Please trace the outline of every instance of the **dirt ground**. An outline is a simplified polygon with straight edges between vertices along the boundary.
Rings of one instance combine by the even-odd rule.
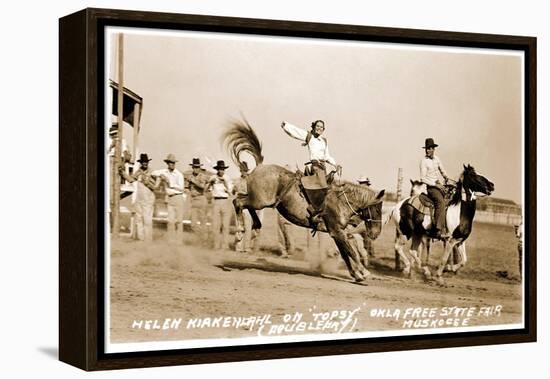
[[[401,330],[414,328],[472,326],[522,323],[522,288],[518,270],[518,260],[513,227],[477,223],[467,244],[468,264],[457,274],[446,274],[444,286],[425,281],[419,274],[407,279],[394,270],[393,236],[395,232],[393,226],[387,226],[375,243],[375,256],[371,261],[371,276],[362,286],[351,283],[339,257],[330,257],[334,245],[327,235],[312,239],[304,229],[294,228],[292,233],[296,248],[290,259],[278,258],[274,212],[266,212],[259,251],[248,255],[197,247],[191,244],[191,233],[185,233],[185,242],[180,245],[170,244],[164,240],[162,230],[155,230],[155,241],[149,244],[123,238],[112,243],[110,283],[110,330],[112,343],[246,337],[262,336],[297,335],[325,333]],[[441,247],[435,245],[429,263],[433,268],[441,255]],[[260,323],[239,322],[251,317],[265,321],[263,330]]]

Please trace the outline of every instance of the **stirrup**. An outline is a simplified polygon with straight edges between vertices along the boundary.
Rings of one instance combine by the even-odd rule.
[[[314,238],[318,230],[318,228],[317,228],[321,220],[320,218],[322,214],[322,211],[318,211],[314,214],[310,214],[308,218],[309,218],[309,221],[312,227],[311,234]]]

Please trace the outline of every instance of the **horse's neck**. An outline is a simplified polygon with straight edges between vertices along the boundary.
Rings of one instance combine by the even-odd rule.
[[[459,181],[457,184],[455,191],[455,192],[452,197],[450,203],[452,205],[456,205],[461,204],[463,196],[464,190],[461,182]]]
[[[461,186],[460,194],[461,198],[460,202],[461,208],[461,218],[470,222],[472,222],[474,218],[476,210],[476,200],[472,199],[468,200],[468,196],[465,189]]]
[[[352,214],[360,210],[365,209],[372,205],[376,202],[376,192],[368,188],[360,186],[358,189],[356,185],[349,185],[352,189],[353,193],[347,195],[347,199],[348,199],[354,211]],[[345,186],[343,190],[346,190]]]
[[[469,201],[461,201],[461,213],[463,213],[466,218],[470,220],[473,220],[476,210],[476,200],[471,200]]]

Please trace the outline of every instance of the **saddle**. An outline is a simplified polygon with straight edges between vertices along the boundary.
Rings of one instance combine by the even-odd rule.
[[[412,196],[405,202],[410,205],[423,214],[427,216],[434,217],[435,204],[433,200],[425,193],[420,193],[422,194]],[[445,201],[445,209],[447,208],[451,200],[453,195],[456,188],[454,185],[445,185],[444,197]]]
[[[313,165],[322,165],[324,170],[324,164],[315,162],[307,162],[304,169],[303,174],[297,171],[297,176],[299,176],[300,182],[303,189],[310,190],[326,189],[332,184],[336,171],[331,171],[327,176],[323,171],[319,171],[319,169],[316,173],[313,169]]]
[[[308,211],[312,228],[312,236],[316,235],[318,223],[322,222],[322,217],[324,210],[324,204],[325,198],[333,181],[335,172],[334,170],[328,175],[325,174],[324,168],[324,164],[320,162],[308,162],[303,174],[297,170],[296,177],[299,181],[299,187],[302,194],[308,204]],[[316,164],[322,166],[323,170],[313,170],[312,166]]]
[[[429,198],[426,194],[422,193],[423,194],[411,196],[405,203],[410,205],[421,213],[427,216],[433,217],[435,206],[434,202]]]

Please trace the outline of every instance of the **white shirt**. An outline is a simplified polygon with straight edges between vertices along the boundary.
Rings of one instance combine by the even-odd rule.
[[[183,175],[179,170],[175,169],[171,172],[168,168],[157,171],[168,181],[166,192],[169,195],[174,195],[183,194],[184,188],[184,179]]]
[[[425,157],[420,161],[420,178],[422,182],[426,184],[431,186],[435,186],[438,179],[439,181],[439,173],[445,177],[449,176],[446,173],[440,160],[435,154],[432,159]]]
[[[233,186],[231,181],[225,173],[223,176],[223,181],[218,175],[214,175],[210,180],[208,185],[212,187],[212,196],[215,198],[229,198],[230,193],[232,192]]]
[[[336,167],[336,162],[334,158],[330,155],[326,139],[321,136],[317,137],[312,135],[308,145],[309,152],[310,156],[310,160],[314,160],[327,161]],[[305,142],[308,132],[305,130],[295,126],[289,123],[285,122],[283,126],[283,130],[290,136],[301,141]]]

